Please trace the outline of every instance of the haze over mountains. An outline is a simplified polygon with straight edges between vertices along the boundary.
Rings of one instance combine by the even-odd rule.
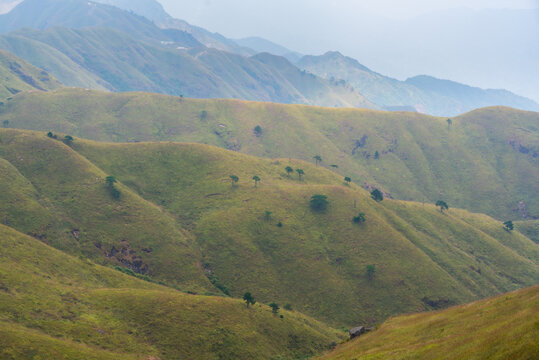
[[[409,358],[530,359],[538,355],[539,206],[539,111],[535,102],[503,90],[485,90],[421,74],[403,82],[378,73],[335,51],[319,56],[304,55],[263,38],[251,37],[233,40],[172,17],[155,0],[26,0],[22,3],[0,0],[0,9],[13,9],[0,17],[0,353],[0,359],[271,360]],[[348,341],[367,327],[370,333]]]
[[[147,91],[201,98],[233,98],[338,107],[360,107],[414,110],[442,116],[454,116],[479,107],[493,105],[504,105],[530,110],[539,110],[539,105],[532,101],[503,91],[486,91],[426,78],[421,81],[409,80],[405,83],[374,73],[353,60],[308,57],[301,59],[301,55],[265,40],[255,38],[233,41],[168,16],[159,4],[152,1],[125,2],[112,0],[105,3],[122,7],[147,18],[106,5],[76,0],[26,0],[7,14],[0,16],[0,31],[8,33],[0,38],[0,47],[49,72],[67,86],[83,86],[94,89],[108,89],[112,91]],[[287,57],[288,61],[267,55],[255,55],[261,51]],[[17,30],[29,26],[40,30]],[[289,61],[298,61],[299,69]],[[303,73],[304,68],[316,76]],[[104,36],[110,32],[110,38]]]

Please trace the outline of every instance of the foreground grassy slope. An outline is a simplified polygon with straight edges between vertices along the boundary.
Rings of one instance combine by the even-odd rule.
[[[22,91],[37,90],[43,91],[61,88],[61,84],[59,83],[46,72],[34,67],[25,61],[7,52],[0,50],[0,100]]]
[[[376,321],[393,314],[453,304],[537,283],[539,251],[534,243],[520,234],[504,232],[501,223],[489,217],[456,210],[443,215],[432,206],[394,201],[377,203],[362,189],[354,185],[346,186],[338,175],[315,165],[295,160],[262,160],[204,145],[188,144],[105,144],[79,140],[74,148],[107,172],[114,173],[123,183],[144,198],[163,207],[198,240],[205,272],[215,276],[237,297],[250,290],[263,300],[290,303],[300,310],[336,324]],[[309,198],[315,194],[326,194],[330,201],[330,207],[324,214],[309,210]],[[300,181],[297,175],[288,176],[284,170],[286,166],[303,169],[306,174]],[[360,212],[364,212],[368,221],[361,225],[354,224],[351,219]],[[365,268],[374,263],[378,272],[374,278],[368,278]],[[251,178],[258,174],[263,181],[256,188]],[[231,184],[229,174],[235,174],[241,180],[235,185]]]
[[[332,109],[223,100],[192,100],[148,94],[108,94],[69,89],[45,94],[20,94],[0,108],[0,120],[8,119],[13,127],[45,131],[52,130],[101,141],[177,141],[207,143],[257,156],[277,158],[298,158],[312,162],[313,155],[322,155],[324,166],[339,165],[337,171],[365,187],[376,185],[398,199],[433,202],[441,198],[452,206],[488,214],[504,221],[539,215],[539,186],[535,179],[539,178],[538,114],[499,107],[478,110],[453,119],[450,127],[444,119],[409,113],[393,113],[353,109]],[[252,129],[259,124],[263,135],[256,137]]]
[[[538,283],[539,275],[537,245],[518,233],[505,233],[499,221],[455,210],[442,214],[432,206],[388,201],[377,203],[360,187],[344,184],[342,177],[319,166],[301,161],[260,159],[206,145],[164,143],[108,144],[76,139],[70,147],[41,133],[13,130],[0,130],[0,156],[7,175],[0,179],[8,191],[1,194],[0,218],[19,230],[72,254],[86,256],[98,262],[119,265],[186,290],[198,292],[223,292],[239,297],[249,290],[262,302],[290,303],[296,309],[339,326],[379,321],[393,314],[448,306]],[[308,201],[314,193],[327,195],[331,204],[325,213],[312,212]],[[117,177],[122,197],[114,201],[107,191],[104,179],[108,173]],[[284,170],[287,165],[305,172],[301,182],[297,175],[288,176]],[[359,225],[351,221],[361,211],[368,221]],[[375,276],[367,276],[366,265],[375,265]],[[231,184],[230,174],[240,177],[238,184]],[[255,174],[262,179],[256,188],[252,179]]]
[[[0,167],[6,171],[0,178],[0,182],[5,190],[0,196],[0,219],[24,233],[30,234],[55,247],[75,255],[83,255],[96,261],[129,267],[138,272],[193,291],[205,291],[212,287],[197,264],[198,252],[192,238],[181,229],[171,217],[164,213],[155,205],[146,201],[119,184],[122,198],[115,202],[108,193],[105,183],[106,174],[58,140],[53,140],[42,135],[26,134],[15,131],[5,130],[0,135]]]
[[[248,309],[241,300],[189,295],[133,278],[83,259],[74,258],[0,224],[0,335],[0,358],[5,359],[49,358],[62,359],[204,359],[267,359],[278,355],[291,359],[320,353],[342,335],[322,324],[295,312],[285,311],[283,319],[274,315],[268,306],[258,305]]]
[[[470,304],[452,308],[445,311],[398,317],[389,320],[373,333],[368,334],[339,347],[333,352],[321,358],[324,359],[341,360],[380,359],[512,359],[536,359],[539,355],[538,315],[539,311],[539,288],[537,286]]]

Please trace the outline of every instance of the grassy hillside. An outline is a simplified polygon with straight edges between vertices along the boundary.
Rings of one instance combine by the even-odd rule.
[[[205,145],[160,143],[118,144],[97,143],[76,138],[71,147],[42,133],[1,130],[0,135],[0,156],[6,175],[0,178],[4,191],[0,203],[0,219],[19,230],[73,255],[88,257],[98,263],[122,266],[159,281],[198,293],[223,293],[238,297],[250,290],[261,302],[285,304],[337,326],[379,321],[393,314],[447,306],[537,283],[539,273],[537,245],[518,233],[505,233],[500,223],[488,217],[455,210],[442,214],[432,206],[394,201],[375,202],[361,187],[344,184],[342,177],[319,166],[301,161],[260,159]],[[327,195],[331,204],[326,212],[313,212],[308,201],[315,194]],[[120,199],[113,199],[105,183],[106,175],[115,175]],[[305,172],[301,182],[296,173],[289,177],[284,170],[287,165]],[[351,220],[362,211],[368,221],[357,225]],[[375,265],[375,274],[367,274],[367,265]],[[256,188],[252,179],[255,174],[262,179]],[[238,175],[239,183],[231,184],[230,175]]]
[[[62,85],[59,83],[46,72],[36,68],[25,61],[7,52],[0,50],[0,99],[11,96],[22,91],[37,90],[44,91],[58,89]]]
[[[69,256],[36,240],[0,224],[0,335],[0,358],[5,359],[51,358],[60,359],[191,359],[266,359],[278,356],[292,359],[315,354],[327,349],[330,343],[339,339],[342,334],[296,312],[282,311],[283,319],[273,314],[268,306],[258,304],[248,309],[241,300],[190,295],[140,280],[86,260]]]
[[[393,113],[352,109],[332,109],[224,100],[193,100],[147,94],[107,94],[70,89],[44,94],[25,94],[17,96],[0,108],[0,120],[9,120],[13,127],[46,131],[52,130],[101,141],[177,141],[207,143],[257,156],[277,158],[299,158],[311,162],[316,154],[323,156],[322,166],[337,165],[336,171],[364,187],[378,186],[397,199],[434,202],[442,198],[451,206],[491,215],[503,221],[539,217],[539,186],[535,179],[539,177],[539,161],[538,114],[499,107],[481,109],[453,119],[450,126],[445,119],[410,113]],[[261,136],[256,136],[252,131],[259,124],[263,130]]]
[[[389,320],[375,331],[343,345],[321,359],[336,360],[352,359],[356,360],[365,359],[477,359],[536,359],[539,355],[538,315],[539,311],[539,289],[537,286],[466,305],[455,307],[444,311],[398,317]]]

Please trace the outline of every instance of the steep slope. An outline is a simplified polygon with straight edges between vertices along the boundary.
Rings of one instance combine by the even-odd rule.
[[[44,31],[25,29],[0,38],[0,47],[4,46],[22,56],[26,55],[29,62],[42,64],[43,60],[35,52],[29,53],[18,50],[27,47],[30,40],[54,49],[67,57],[70,61],[99,79],[99,83],[114,91],[147,91],[200,98],[235,98],[292,103],[314,104],[344,107],[375,107],[346,84],[335,83],[303,73],[283,58],[272,56],[249,58],[213,49],[201,48],[188,51],[140,41],[125,33],[108,28],[92,28],[78,29],[52,28]],[[80,81],[76,83],[64,78],[65,85],[77,85]],[[49,65],[52,74],[61,69]],[[47,55],[49,62],[54,59]]]
[[[118,186],[122,194],[120,200],[114,200],[107,190],[105,180],[106,174],[58,140],[6,130],[0,136],[0,156],[4,172],[0,178],[3,187],[11,191],[1,193],[2,201],[0,205],[0,219],[21,232],[31,235],[50,245],[74,255],[83,255],[101,263],[127,267],[138,273],[150,276],[186,290],[209,292],[213,287],[206,278],[197,260],[200,256],[192,238],[177,225],[174,220],[155,205],[146,201],[122,186]]]
[[[46,72],[37,68],[9,53],[0,50],[0,99],[4,98],[23,91],[35,90],[44,91],[57,89],[62,86]]]
[[[49,45],[30,39],[11,34],[0,36],[0,48],[14,54],[19,57],[55,76],[60,82],[69,86],[73,86],[83,88],[89,88],[97,90],[107,90],[113,87],[89,71],[85,69],[67,56]]]
[[[377,104],[388,109],[396,107],[409,107],[414,108],[418,111],[440,116],[455,116],[482,107],[499,105],[508,106],[525,110],[539,111],[539,105],[533,101],[504,90],[485,90],[468,86],[454,82],[441,80],[426,76],[420,76],[409,79],[403,82],[377,73],[362,65],[356,60],[336,52],[329,52],[320,56],[305,56],[298,61],[298,67],[321,77],[331,79],[342,79],[348,82],[368,99]]]
[[[313,355],[324,350],[342,335],[322,324],[295,312],[283,311],[283,318],[273,315],[269,306],[257,305],[248,309],[241,300],[190,295],[130,277],[115,270],[103,267],[84,259],[75,258],[53,249],[37,240],[0,224],[0,334],[0,358],[5,359],[49,358],[60,359],[196,359],[265,359],[277,356],[296,358]]]
[[[397,317],[388,321],[375,331],[339,347],[333,352],[321,358],[324,359],[341,360],[348,359],[408,359],[413,358],[430,359],[535,359],[539,354],[539,338],[537,330],[537,324],[539,309],[539,286],[526,289],[470,304],[449,309],[444,311]]]
[[[338,165],[336,171],[367,188],[378,186],[397,199],[434,202],[442,198],[452,207],[460,207],[494,216],[503,221],[538,217],[539,213],[539,189],[536,180],[539,176],[538,114],[499,107],[478,110],[453,119],[450,126],[446,120],[412,113],[393,113],[350,109],[344,110],[223,100],[193,100],[147,94],[107,94],[70,89],[50,93],[20,94],[0,107],[0,120],[8,120],[13,127],[46,131],[52,130],[101,141],[179,141],[207,143],[262,157],[295,158],[312,161],[314,155],[322,155],[322,166]],[[259,124],[262,129],[262,136],[256,137],[252,129]]]
[[[24,28],[45,29],[53,27],[83,28],[88,27],[106,27],[127,33],[137,38],[154,43],[166,42],[176,46],[191,47],[202,46],[191,35],[179,30],[172,29],[166,30],[159,29],[148,19],[120,9],[116,7],[83,0],[26,0],[8,13],[0,16],[0,33],[7,33]]]

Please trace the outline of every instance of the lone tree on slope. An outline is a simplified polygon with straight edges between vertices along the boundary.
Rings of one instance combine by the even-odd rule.
[[[285,170],[287,173],[287,174],[289,178],[292,172],[293,174],[293,170],[294,171],[292,167],[288,166],[285,169]]]
[[[235,175],[230,175],[229,178],[230,176],[232,186],[233,186],[239,182],[239,177]]]
[[[315,211],[321,212],[326,210],[329,204],[329,201],[327,200],[327,196],[319,194],[318,194],[311,196],[310,205],[311,209]]]
[[[347,184],[350,184],[352,180],[351,179],[350,177],[345,177],[344,180]]]
[[[383,201],[384,197],[382,192],[380,190],[376,189],[371,192],[371,196],[375,201],[379,202]]]
[[[278,304],[274,302],[270,303],[269,305],[272,309],[272,313],[277,314],[280,308]]]
[[[303,170],[301,169],[296,169],[297,174],[298,172],[298,177],[300,181],[302,180],[302,176],[305,174]]]
[[[249,307],[249,305],[254,305],[256,302],[250,292],[246,292],[243,296],[243,300],[246,302],[246,306]]]
[[[513,230],[514,230],[514,225],[512,221],[507,221],[503,223],[504,227],[505,230],[509,232]]]
[[[315,159],[316,165],[317,167],[318,165],[318,164],[322,162],[322,157],[319,155],[317,155],[313,157]]]
[[[435,205],[440,208],[441,213],[445,212],[444,211],[444,210],[448,210],[448,206],[446,202],[442,200],[438,200]]]
[[[255,183],[255,187],[257,187],[258,183],[259,182],[261,181],[260,177],[256,175],[251,179],[253,179]]]

